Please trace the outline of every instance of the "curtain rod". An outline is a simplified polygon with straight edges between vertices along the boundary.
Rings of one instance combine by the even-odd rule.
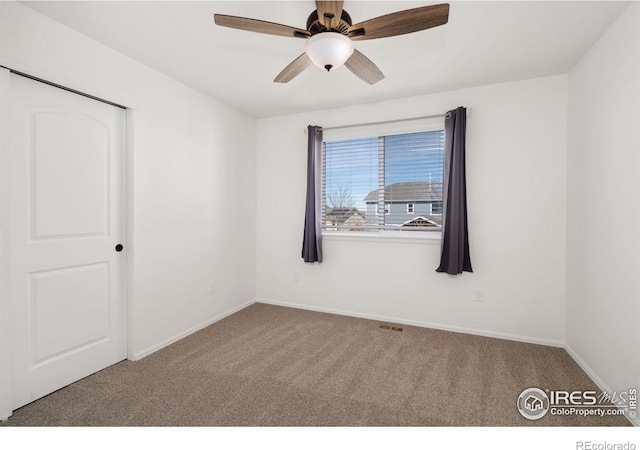
[[[423,116],[389,120],[385,121],[372,122],[368,123],[362,123],[345,125],[330,127],[321,127],[323,131],[340,129],[363,126],[379,125],[383,125],[392,123],[396,123],[415,120],[429,119],[436,118],[445,117],[447,113],[441,113],[443,114],[438,114]],[[472,114],[472,107],[466,107],[467,117],[470,117]],[[307,127],[304,130],[305,135],[307,132]]]
[[[399,119],[366,123],[362,123],[345,125],[330,127],[322,127],[323,131],[340,129],[363,126],[380,125],[416,120],[427,119],[445,117],[445,114],[435,114],[437,115],[432,115],[416,117]]]

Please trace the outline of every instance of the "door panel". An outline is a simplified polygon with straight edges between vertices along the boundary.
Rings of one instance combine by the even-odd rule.
[[[32,80],[12,74],[10,79],[11,119],[10,159],[11,163],[11,260],[13,331],[13,409],[17,408],[126,358],[125,271],[124,252],[118,253],[113,248],[118,244],[125,244],[125,110]]]
[[[30,298],[31,324],[30,346],[33,350],[31,354],[31,366],[56,358],[106,339],[108,328],[107,316],[108,312],[108,286],[109,268],[107,263],[99,263],[71,268],[65,268],[36,273],[31,273]],[[64,334],[59,332],[60,323],[66,323]],[[68,317],[79,316],[82,320],[67,321]]]
[[[68,111],[56,110],[32,112],[29,126],[35,133],[32,145],[31,164],[32,206],[33,214],[32,220],[33,239],[65,236],[67,237],[106,234],[108,199],[109,130],[104,124]]]

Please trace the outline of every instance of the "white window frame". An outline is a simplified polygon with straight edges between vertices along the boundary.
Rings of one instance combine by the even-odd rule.
[[[414,214],[415,210],[415,203],[411,202],[412,203],[407,203],[407,214]]]
[[[325,199],[324,182],[325,172],[324,161],[325,143],[331,141],[370,138],[377,136],[386,136],[437,131],[444,131],[444,115],[433,117],[429,119],[422,119],[394,120],[362,125],[329,127],[323,132],[322,159],[322,183],[323,189],[322,200],[324,205]],[[364,238],[372,238],[376,240],[388,238],[392,240],[401,239],[423,239],[435,241],[441,239],[441,229],[416,231],[407,230],[401,233],[391,230],[361,231],[330,231],[323,228],[322,232],[323,236],[346,238],[352,237],[357,239]],[[390,215],[391,207],[390,203],[385,203],[385,215]],[[379,217],[379,207],[375,207],[375,215]]]

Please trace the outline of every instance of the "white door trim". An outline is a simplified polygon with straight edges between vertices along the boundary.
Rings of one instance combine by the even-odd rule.
[[[134,173],[133,169],[134,165],[134,125],[135,111],[131,108],[126,108],[126,119],[125,166],[125,213],[126,217],[125,232],[127,243],[127,249],[125,253],[125,268],[124,272],[125,296],[124,302],[126,322],[127,359],[131,361],[135,360],[133,347],[134,323],[132,315],[133,311],[133,302],[135,298],[133,290],[134,282],[133,284],[134,276],[133,272],[134,264],[135,247],[134,230]]]
[[[8,144],[9,98],[10,71],[0,67],[0,420],[6,420],[12,413],[12,375],[11,316],[12,318],[10,291],[10,246],[9,213],[10,205],[8,204],[10,183],[9,184],[10,175],[8,165]]]

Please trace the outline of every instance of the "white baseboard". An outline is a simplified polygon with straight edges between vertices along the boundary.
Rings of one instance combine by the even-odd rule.
[[[449,325],[422,321],[410,320],[402,318],[371,314],[345,310],[290,303],[261,298],[257,298],[255,302],[294,308],[334,314],[387,322],[410,325],[414,326],[475,335],[516,341],[558,347],[565,347],[564,342],[554,340],[514,334]]]
[[[591,379],[598,387],[602,391],[608,393],[614,392],[609,387],[596,373],[568,344],[565,344],[565,350]],[[640,418],[637,417],[633,419],[624,415],[635,427],[640,427]]]
[[[255,300],[251,300],[224,312],[216,316],[198,324],[171,337],[135,353],[132,358],[128,358],[132,361],[137,361],[143,358],[196,332],[245,308],[255,303]]]

